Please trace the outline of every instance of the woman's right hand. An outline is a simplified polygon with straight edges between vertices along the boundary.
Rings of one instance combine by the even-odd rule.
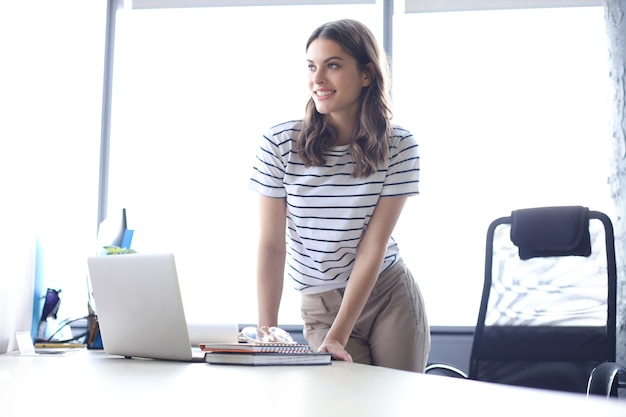
[[[324,340],[324,341],[318,350],[320,352],[327,352],[332,354],[332,359],[339,360],[349,362],[354,362],[351,356],[338,341],[330,340]]]

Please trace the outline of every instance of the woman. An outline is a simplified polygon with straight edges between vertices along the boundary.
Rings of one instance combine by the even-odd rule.
[[[313,32],[306,45],[310,97],[303,120],[287,122],[274,127],[263,138],[251,180],[251,188],[260,193],[260,232],[257,267],[259,327],[276,326],[285,272],[302,295],[302,316],[304,323],[304,336],[313,349],[332,353],[334,359],[423,372],[430,344],[429,329],[421,293],[400,257],[398,247],[391,235],[408,196],[418,193],[419,159],[416,142],[408,131],[392,125],[385,62],[379,51],[376,40],[368,28],[359,22],[347,19],[324,24]]]

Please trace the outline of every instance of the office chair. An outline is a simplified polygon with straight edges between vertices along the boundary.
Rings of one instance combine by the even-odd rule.
[[[616,351],[616,269],[613,228],[610,219],[603,213],[576,206],[531,208],[513,211],[510,216],[498,218],[491,223],[487,231],[484,287],[470,356],[469,371],[467,375],[449,364],[428,364],[425,373],[447,375],[482,381],[553,390],[616,396],[622,369],[615,361]]]

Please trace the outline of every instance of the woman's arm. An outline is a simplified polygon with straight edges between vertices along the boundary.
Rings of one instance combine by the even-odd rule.
[[[286,252],[285,241],[286,213],[286,202],[284,198],[272,198],[260,195],[259,204],[259,216],[260,224],[257,257],[257,289],[258,311],[258,326],[277,326],[278,312],[282,294],[284,275],[284,269]]]
[[[355,324],[358,319],[375,284],[387,249],[388,242],[406,201],[408,196],[399,196],[395,197],[381,197],[373,214],[366,231],[357,249],[354,267],[348,282],[339,311],[322,345],[319,350],[331,352],[336,359],[351,361],[351,357],[344,349]]]

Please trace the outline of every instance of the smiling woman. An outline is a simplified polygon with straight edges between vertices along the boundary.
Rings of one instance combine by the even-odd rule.
[[[371,86],[372,70],[371,66],[363,68],[361,63],[351,56],[337,43],[331,39],[317,38],[307,46],[307,59],[309,71],[309,77],[308,84],[314,104],[309,102],[308,112],[314,111],[327,116],[327,120],[338,130],[335,145],[347,145],[352,141],[353,131],[353,125],[343,127],[342,119],[356,118],[360,107],[361,89]]]

